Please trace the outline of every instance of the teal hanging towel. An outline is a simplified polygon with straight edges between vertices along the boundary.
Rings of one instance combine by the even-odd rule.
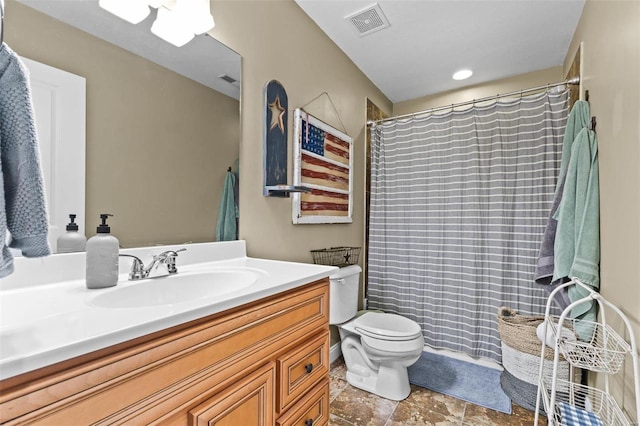
[[[229,169],[225,178],[224,184],[219,207],[217,224],[216,229],[216,241],[229,241],[237,239],[237,209],[235,200],[234,189],[236,181],[235,174]]]

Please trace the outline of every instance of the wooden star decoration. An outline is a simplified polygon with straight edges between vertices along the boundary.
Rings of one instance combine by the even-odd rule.
[[[282,133],[284,133],[284,124],[283,120],[284,114],[286,110],[281,106],[279,96],[277,96],[273,103],[270,103],[269,106],[272,115],[271,116],[270,130],[274,128],[278,126]]]

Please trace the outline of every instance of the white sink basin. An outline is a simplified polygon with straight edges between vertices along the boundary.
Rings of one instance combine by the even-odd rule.
[[[129,281],[99,294],[91,300],[91,304],[101,307],[110,308],[134,308],[172,305],[202,299],[207,299],[234,292],[247,287],[256,282],[259,276],[255,271],[195,271],[193,272],[181,272],[175,275],[146,279],[138,281]],[[97,292],[102,290],[91,290]]]

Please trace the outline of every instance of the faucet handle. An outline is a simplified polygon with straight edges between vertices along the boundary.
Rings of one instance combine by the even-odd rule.
[[[174,250],[167,251],[158,256],[164,255],[166,260],[165,261],[169,274],[173,274],[177,273],[177,269],[175,264],[176,258],[177,257],[179,252],[187,251],[186,250],[186,248],[180,248],[182,249]]]
[[[136,256],[127,254],[119,254],[119,256],[124,257],[129,257],[133,260],[131,269],[129,275],[129,280],[136,280],[140,279],[145,278],[144,265],[140,258]]]
[[[186,251],[186,248],[180,248],[182,249],[174,250],[168,250],[160,253],[156,255],[153,255],[153,259],[161,260],[164,259],[169,259],[173,258],[174,259],[178,256],[178,252]]]

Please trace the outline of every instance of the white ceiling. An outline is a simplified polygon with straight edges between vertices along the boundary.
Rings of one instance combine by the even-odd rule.
[[[213,38],[205,35],[197,36],[187,44],[179,48],[172,45],[153,35],[150,30],[157,13],[153,7],[148,17],[139,24],[133,25],[105,11],[98,6],[98,0],[16,0],[52,17],[134,53],[184,76],[236,99],[240,97],[241,58],[238,54]],[[219,78],[222,74],[237,79],[238,83],[231,84]]]
[[[377,2],[391,26],[362,37],[350,21],[344,18],[376,4],[374,0],[294,0],[392,102],[399,102],[463,87],[562,65],[584,5],[584,0],[382,0]],[[474,73],[471,78],[461,81],[452,80],[452,73],[463,68],[472,69]]]

